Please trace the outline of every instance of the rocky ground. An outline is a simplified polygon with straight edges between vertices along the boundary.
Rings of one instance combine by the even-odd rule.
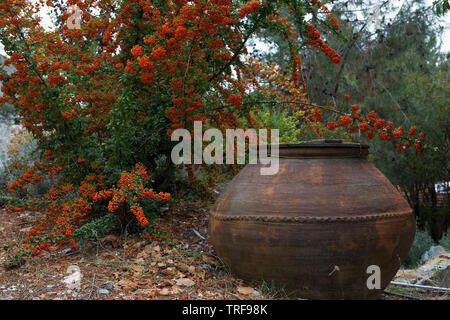
[[[190,204],[170,210],[164,214],[164,220],[174,226],[171,232],[173,244],[150,243],[136,237],[110,236],[104,237],[84,248],[63,247],[44,253],[37,257],[21,257],[19,253],[27,230],[40,218],[40,214],[35,212],[27,212],[14,217],[0,210],[0,266],[0,293],[0,299],[181,299],[265,299],[278,298],[280,294],[262,286],[253,288],[228,274],[218,258],[214,254],[211,247],[206,240],[208,212],[204,205]],[[67,272],[70,266],[78,266],[81,277],[80,288],[71,290],[66,283],[74,276]]]
[[[446,288],[450,288],[450,253],[440,246],[434,246],[422,255],[421,265],[414,269],[400,269],[387,290],[391,290],[396,292],[410,295],[416,298],[422,298],[449,299],[450,289],[444,290]]]
[[[39,212],[26,212],[16,216],[8,215],[0,209],[0,300],[9,299],[30,299],[34,300],[53,299],[63,300],[68,299],[259,299],[287,299],[283,292],[263,284],[253,285],[245,283],[229,274],[207,241],[207,228],[209,204],[201,203],[191,203],[168,209],[163,215],[163,221],[173,226],[171,232],[172,244],[151,243],[134,236],[108,236],[93,242],[83,248],[74,248],[66,246],[43,253],[37,257],[25,257],[20,254],[26,231],[40,219]],[[448,294],[416,290],[405,287],[391,286],[387,289],[403,295],[382,295],[379,299],[448,299]],[[79,289],[67,285],[74,276],[81,278]]]

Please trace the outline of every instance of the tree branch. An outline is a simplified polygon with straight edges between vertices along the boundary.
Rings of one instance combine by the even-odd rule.
[[[232,65],[239,56],[250,36],[255,32],[258,27],[260,22],[262,21],[263,15],[260,15],[256,21],[253,27],[246,35],[243,40],[243,41],[239,47],[235,50],[232,58],[217,72],[209,79],[209,82],[211,82],[221,75],[224,71]]]

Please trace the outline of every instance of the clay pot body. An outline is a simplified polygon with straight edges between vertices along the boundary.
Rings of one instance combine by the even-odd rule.
[[[260,164],[246,166],[229,184],[217,201],[211,213],[209,225],[209,235],[217,254],[235,275],[247,281],[260,280],[283,288],[289,296],[311,299],[375,299],[390,282],[407,256],[415,234],[415,220],[411,209],[408,204],[386,177],[367,159],[368,147],[360,144],[328,143],[306,143],[295,145],[280,145],[280,168],[276,175],[268,176],[260,175]],[[380,267],[381,284],[380,289],[368,289],[368,278],[375,273],[369,266]],[[372,277],[369,282],[376,285]]]

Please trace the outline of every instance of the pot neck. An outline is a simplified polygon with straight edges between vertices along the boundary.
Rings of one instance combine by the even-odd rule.
[[[315,140],[293,144],[279,144],[279,154],[280,158],[353,158],[358,158],[367,159],[369,152],[369,146],[361,143],[344,142],[341,140]]]

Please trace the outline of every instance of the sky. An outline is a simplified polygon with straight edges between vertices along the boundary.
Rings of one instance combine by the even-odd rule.
[[[446,52],[446,53],[450,52],[450,12],[448,12],[443,16],[441,20],[442,20],[441,24],[444,28],[444,31],[442,37],[442,45],[441,52]],[[433,2],[433,0],[426,0],[427,4],[431,6]]]
[[[445,16],[441,17],[441,22],[440,24],[444,29],[442,37],[442,43],[441,52],[445,53],[450,52],[450,12],[447,12]],[[42,20],[43,25],[47,27],[51,26],[51,21],[48,14],[48,11],[44,9],[40,13]],[[391,0],[397,2],[400,7],[407,0]],[[0,42],[0,54],[5,55],[2,44]],[[431,6],[434,0],[426,0],[426,3]],[[396,16],[396,12],[392,12],[392,17]],[[38,0],[31,0],[36,1]]]

